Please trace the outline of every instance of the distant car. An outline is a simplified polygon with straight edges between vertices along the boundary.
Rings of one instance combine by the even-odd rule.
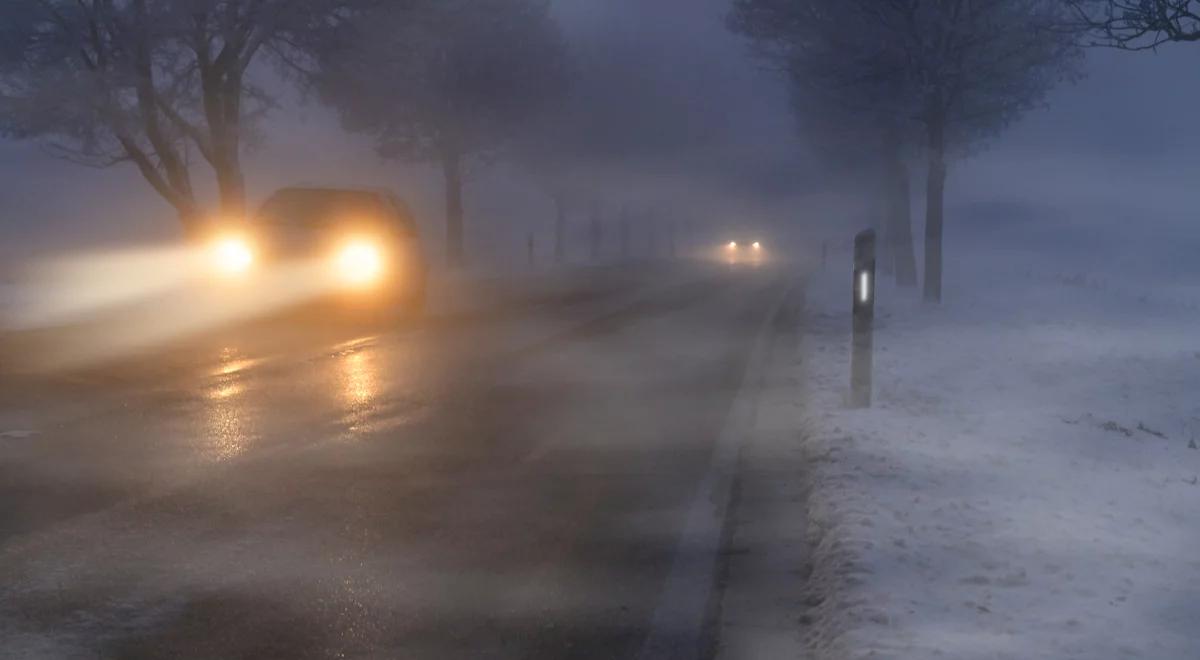
[[[213,266],[221,276],[239,278],[274,265],[297,264],[315,269],[315,289],[346,299],[375,304],[397,304],[410,311],[423,309],[426,296],[427,270],[416,225],[408,208],[399,198],[387,191],[327,188],[282,188],[270,196],[248,223],[218,227],[208,241]]]
[[[740,263],[744,262],[755,263],[762,261],[765,256],[765,244],[760,239],[754,238],[747,239],[733,239],[722,245],[720,249],[725,260],[730,263]]]

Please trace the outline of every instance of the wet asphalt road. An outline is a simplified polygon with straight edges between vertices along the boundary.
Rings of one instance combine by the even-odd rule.
[[[634,658],[649,630],[686,513],[737,392],[752,345],[791,278],[776,269],[709,269],[663,278],[652,286],[626,283],[548,302],[426,318],[407,324],[286,319],[234,328],[164,351],[69,375],[3,377],[0,447],[0,658]]]

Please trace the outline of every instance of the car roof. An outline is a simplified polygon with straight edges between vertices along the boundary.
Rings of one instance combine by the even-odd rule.
[[[407,231],[416,234],[416,225],[410,209],[405,202],[386,189],[375,188],[328,187],[312,186],[292,186],[278,189],[263,202],[255,216],[259,221],[274,224],[300,226],[329,226],[339,224],[324,216],[330,205],[342,207],[348,204],[354,206],[366,204],[373,208],[376,204],[399,211],[398,215],[387,214]]]

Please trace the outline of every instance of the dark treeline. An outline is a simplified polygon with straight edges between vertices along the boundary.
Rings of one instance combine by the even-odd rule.
[[[1068,12],[1059,0],[735,0],[730,26],[751,39],[759,56],[782,73],[793,89],[794,107],[803,129],[817,137],[831,170],[848,168],[873,173],[878,193],[885,201],[884,238],[885,258],[903,287],[917,284],[911,216],[911,163],[918,157],[924,158],[926,190],[924,295],[929,301],[941,300],[944,196],[950,159],[967,153],[1042,101],[1052,86],[1077,76],[1082,57],[1072,32],[1060,29]]]
[[[7,137],[38,139],[54,155],[92,167],[132,163],[152,190],[174,209],[186,232],[197,233],[211,220],[245,217],[247,197],[241,158],[249,134],[279,103],[282,79],[337,109],[347,130],[371,135],[381,155],[391,158],[436,162],[445,174],[449,259],[454,264],[462,260],[462,187],[469,164],[497,153],[541,112],[556,105],[567,90],[567,52],[546,3],[534,0],[119,0],[13,0],[0,7],[0,128]],[[211,176],[217,185],[216,205],[197,199],[195,177]]]
[[[1200,41],[1197,2],[1180,0],[729,0],[729,4],[604,2],[591,7],[589,20],[618,17],[626,23],[603,37],[564,33],[551,0],[8,0],[0,5],[0,134],[37,141],[56,156],[93,167],[129,164],[175,212],[186,232],[200,231],[211,218],[244,218],[247,203],[242,154],[258,127],[280,104],[287,85],[336,110],[345,131],[366,135],[384,158],[434,165],[444,181],[447,260],[462,264],[469,173],[504,158],[554,202],[554,256],[561,261],[569,217],[582,216],[589,235],[604,234],[598,218],[654,217],[650,210],[679,203],[682,194],[647,195],[635,191],[634,176],[668,189],[671,170],[687,168],[720,176],[729,187],[815,189],[822,179],[863,182],[881,203],[886,265],[904,287],[919,283],[912,210],[914,180],[924,183],[924,294],[928,300],[940,300],[945,189],[954,161],[973,152],[1043,100],[1052,87],[1079,77],[1084,45],[1148,49],[1168,41]],[[733,163],[714,143],[722,131],[753,131],[718,73],[720,59],[696,60],[685,42],[665,30],[689,11],[727,12],[729,29],[746,39],[790,91],[798,136],[817,154],[817,172],[787,169],[760,152]],[[666,17],[654,34],[624,37],[655,12]],[[693,206],[702,206],[707,187],[700,176],[685,187]],[[199,199],[199,178],[215,183],[216,199]]]

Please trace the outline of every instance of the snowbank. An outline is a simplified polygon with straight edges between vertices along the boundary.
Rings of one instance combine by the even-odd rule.
[[[1200,655],[1200,455],[1200,287],[1176,282],[1164,289],[1154,280],[1131,281],[1117,273],[1073,272],[1058,255],[964,247],[948,268],[946,303],[937,309],[920,304],[917,293],[880,287],[876,341],[875,406],[868,411],[847,410],[843,404],[848,374],[849,273],[819,275],[810,290],[802,370],[808,391],[809,530],[813,568],[805,629],[818,658],[1142,658],[1194,660]]]

